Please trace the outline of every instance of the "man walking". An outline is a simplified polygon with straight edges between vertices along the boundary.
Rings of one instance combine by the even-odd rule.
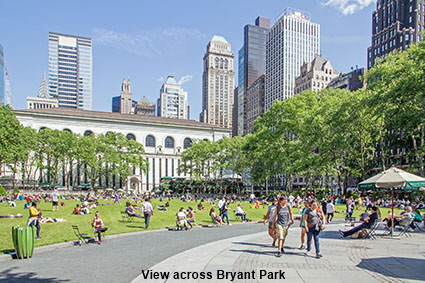
[[[145,229],[147,229],[149,228],[150,218],[153,214],[153,208],[149,198],[146,198],[145,202],[143,203],[142,208],[145,220]]]
[[[284,251],[283,247],[284,243],[287,236],[289,227],[294,223],[291,206],[287,201],[285,197],[280,197],[278,206],[275,210],[274,217],[272,225],[276,225],[277,230],[278,248],[278,252],[276,256],[279,258]]]
[[[59,195],[56,188],[51,195],[52,203],[52,211],[55,211],[55,208],[57,212],[58,210]]]

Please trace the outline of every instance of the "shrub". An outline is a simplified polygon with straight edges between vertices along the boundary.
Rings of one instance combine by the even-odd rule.
[[[3,186],[0,186],[0,195],[5,196],[3,195],[7,195],[7,192]]]

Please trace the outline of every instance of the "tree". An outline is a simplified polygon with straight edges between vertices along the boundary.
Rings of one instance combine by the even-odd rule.
[[[405,51],[397,53],[391,54],[366,73],[365,78],[367,84],[367,88],[375,94],[369,98],[369,103],[377,113],[381,114],[385,120],[386,132],[391,134],[395,132],[396,136],[394,140],[389,136],[386,142],[393,144],[407,136],[411,141],[412,153],[418,165],[419,172],[423,177],[425,174],[424,168],[425,124],[425,44],[422,40],[420,43],[411,46]]]

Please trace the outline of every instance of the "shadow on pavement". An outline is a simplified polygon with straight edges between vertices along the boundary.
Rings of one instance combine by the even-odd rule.
[[[251,246],[266,247],[270,247],[270,245],[263,244],[259,243],[255,243],[243,242],[234,242],[231,244],[247,245]]]
[[[246,253],[260,255],[268,255],[275,256],[276,252],[277,251],[265,251],[253,250],[249,250],[241,249],[243,250],[230,249],[229,251],[233,252]]]
[[[66,280],[54,278],[37,278],[37,274],[33,272],[26,272],[12,273],[13,269],[8,269],[4,271],[3,271],[1,275],[0,276],[0,281],[4,282],[13,283],[26,283],[30,282],[41,283],[49,283],[66,282],[70,282],[70,280]]]
[[[337,239],[341,240],[345,238],[341,237],[341,236],[338,231],[325,231],[327,230],[321,232],[323,233],[320,234],[320,238],[333,239]],[[349,237],[347,238],[351,239],[351,237]]]
[[[356,266],[361,268],[384,275],[384,276],[398,278],[413,280],[425,281],[425,274],[423,271],[425,267],[425,259],[408,258],[400,257],[385,257],[381,258],[374,258],[364,259]]]

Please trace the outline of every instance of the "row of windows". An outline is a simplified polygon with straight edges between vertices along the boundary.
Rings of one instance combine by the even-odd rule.
[[[148,135],[145,139],[145,146],[148,147],[155,147],[156,145],[156,140],[154,136],[150,135]],[[167,148],[174,148],[175,146],[175,142],[173,137],[169,136],[165,138],[164,147]],[[190,147],[192,142],[193,141],[189,138],[185,138],[183,144],[183,148],[186,149]],[[130,133],[126,135],[127,139],[130,139],[136,141],[136,138],[134,134]],[[89,136],[95,134],[90,130],[86,130],[83,135],[85,136]],[[73,132],[69,129],[65,128],[64,131]],[[41,127],[40,130],[45,129],[45,127]]]

